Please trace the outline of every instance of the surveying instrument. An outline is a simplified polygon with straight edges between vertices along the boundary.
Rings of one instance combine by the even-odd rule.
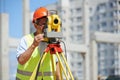
[[[49,16],[48,17],[47,24],[45,25],[47,25],[44,30],[44,36],[45,34],[44,42],[47,42],[48,43],[46,48],[44,50],[40,60],[39,59],[38,67],[36,67],[32,74],[32,78],[31,76],[30,80],[36,80],[37,78],[37,74],[40,68],[40,65],[42,65],[45,59],[47,54],[50,54],[50,58],[52,66],[52,73],[54,80],[56,80],[55,69],[54,60],[53,55],[56,55],[57,58],[59,63],[60,79],[63,80],[74,80],[72,73],[73,72],[71,72],[66,59],[63,53],[63,51],[60,45],[60,40],[63,36],[61,30],[61,21],[58,15],[57,14],[57,10],[56,13]],[[66,71],[65,69],[66,67]],[[64,72],[64,76],[63,74]]]

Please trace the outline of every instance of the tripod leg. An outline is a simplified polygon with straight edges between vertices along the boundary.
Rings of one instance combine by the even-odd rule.
[[[57,64],[59,64],[60,74],[60,79],[63,80],[62,71],[60,62]]]
[[[43,63],[43,62],[47,54],[47,52],[45,52],[42,57],[41,62],[42,65]]]
[[[40,58],[39,61],[32,74],[30,78],[30,80],[35,80],[36,79],[37,71],[38,69],[39,71],[39,64],[40,66],[43,62],[45,58],[47,53],[44,53],[42,57],[41,56],[41,60]]]
[[[71,72],[69,67],[68,66],[66,59],[63,53],[61,53],[62,56],[66,66],[72,79],[73,80],[74,80],[74,79]]]
[[[41,57],[40,65],[42,65],[44,60],[45,59],[47,54],[49,53],[45,52]],[[41,68],[42,72],[41,70],[42,74],[42,79],[44,75],[43,72],[42,68],[43,68],[42,66]]]
[[[52,67],[52,71],[54,78],[54,80],[56,80],[55,68],[53,57],[53,54],[51,54],[51,61]]]
[[[61,66],[61,68],[63,71],[67,80],[69,80],[64,68],[61,60],[57,51],[56,54]]]

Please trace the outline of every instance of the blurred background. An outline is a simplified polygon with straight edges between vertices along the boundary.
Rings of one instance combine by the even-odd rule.
[[[67,55],[67,60],[74,77],[75,80],[120,80],[120,0],[0,0],[0,80],[15,80],[15,76],[17,67],[16,50],[18,44],[22,36],[23,36],[32,32],[34,32],[34,28],[32,22],[32,16],[34,11],[39,7],[43,6],[47,8],[49,10],[57,10],[62,22],[63,41],[64,41],[66,45]]]

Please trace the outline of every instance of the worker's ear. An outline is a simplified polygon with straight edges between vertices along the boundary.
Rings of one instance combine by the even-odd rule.
[[[36,20],[34,20],[33,23],[34,24],[38,25],[38,21]]]

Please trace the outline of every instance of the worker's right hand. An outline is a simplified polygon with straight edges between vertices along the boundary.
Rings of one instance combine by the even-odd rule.
[[[34,39],[32,46],[33,44],[35,47],[39,45],[40,42],[44,40],[44,34],[39,34],[35,36]]]

